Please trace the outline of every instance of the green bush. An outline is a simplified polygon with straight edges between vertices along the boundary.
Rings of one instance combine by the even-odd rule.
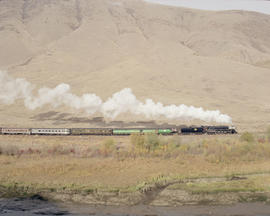
[[[251,143],[255,141],[253,134],[249,132],[245,132],[241,135],[240,140],[241,141],[242,141],[246,142]]]

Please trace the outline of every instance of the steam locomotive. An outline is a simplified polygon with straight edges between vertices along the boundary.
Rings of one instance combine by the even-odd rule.
[[[189,127],[167,128],[0,128],[0,134],[5,135],[64,135],[62,136],[71,135],[92,135],[115,136],[120,136],[136,134],[147,134],[170,135],[179,134],[177,135],[209,134],[207,135],[216,134],[236,134],[237,132],[235,126],[191,126]]]

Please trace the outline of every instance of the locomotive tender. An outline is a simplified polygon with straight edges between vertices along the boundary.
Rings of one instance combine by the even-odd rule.
[[[192,125],[191,127],[169,128],[118,128],[120,129],[114,128],[0,128],[0,134],[7,135],[92,135],[115,136],[120,136],[136,134],[149,134],[168,135],[172,135],[176,134],[180,135],[207,134],[209,135],[214,134],[236,134],[237,132],[235,126],[201,126],[197,127]]]

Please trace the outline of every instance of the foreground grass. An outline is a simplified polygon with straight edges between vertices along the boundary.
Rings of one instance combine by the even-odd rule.
[[[179,189],[187,191],[194,194],[200,194],[204,193],[211,194],[229,192],[266,192],[270,191],[270,175],[265,176],[258,176],[250,174],[249,178],[245,178],[238,180],[230,180],[230,178],[227,178],[227,180],[220,181],[214,182],[206,182],[208,181],[200,182],[191,182],[183,184],[175,184],[171,186],[169,186],[169,189],[172,190]]]
[[[168,189],[182,189],[192,193],[249,192],[269,192],[270,179],[268,175],[270,171],[270,144],[267,137],[257,137],[249,134],[240,137],[232,136],[211,137],[206,136],[188,137],[158,137],[153,135],[112,138],[96,137],[91,138],[79,137],[32,137],[0,136],[0,189],[10,195],[19,188],[21,193],[34,193],[40,191],[71,191],[83,193],[94,193],[100,191],[117,192],[133,192],[142,190],[153,184],[159,185],[173,183]],[[217,182],[205,181],[194,181],[191,179],[206,178],[211,179],[225,177]],[[248,178],[236,181],[226,181],[233,176],[248,176]]]
[[[117,160],[113,158],[76,158],[68,156],[48,157],[42,157],[36,156],[15,158],[8,156],[0,156],[1,169],[0,170],[0,184],[5,185],[17,185],[29,187],[33,186],[37,188],[50,188],[56,190],[66,189],[79,190],[86,190],[93,191],[98,190],[111,191],[115,190],[128,191],[136,191],[142,188],[151,182],[181,180],[181,179],[209,177],[228,177],[238,175],[266,173],[270,173],[270,160],[257,162],[244,162],[236,164],[231,164],[211,163],[206,161],[200,157],[194,158],[190,157],[186,157],[175,159],[139,158],[122,160]],[[264,176],[260,176],[256,179],[253,179],[254,182],[260,181],[265,184]],[[254,188],[247,184],[243,186],[250,190]],[[204,187],[209,189],[207,183]],[[264,191],[268,187],[262,187]]]

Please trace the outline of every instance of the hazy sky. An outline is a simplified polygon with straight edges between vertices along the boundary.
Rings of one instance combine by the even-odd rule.
[[[261,13],[270,14],[270,0],[144,0],[148,2],[163,4],[167,5],[184,7],[191,8],[206,10],[217,10],[215,11],[222,10],[243,10],[261,12]]]

